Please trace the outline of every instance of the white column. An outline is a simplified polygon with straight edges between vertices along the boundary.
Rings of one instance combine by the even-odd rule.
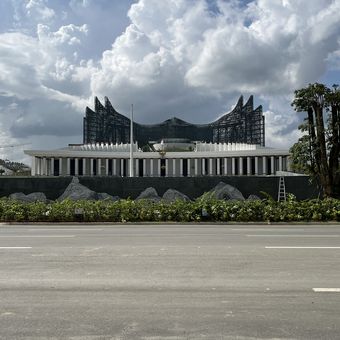
[[[115,177],[117,174],[117,159],[113,159],[112,172]]]
[[[191,160],[189,157],[187,160],[187,176],[190,177],[191,175]]]
[[[195,158],[194,162],[195,166],[194,164],[195,168],[195,176],[199,175],[198,174],[198,160],[199,159]]]
[[[52,156],[51,161],[51,168],[50,166],[51,172],[51,176],[54,176],[54,159]]]
[[[45,175],[43,176],[47,175],[47,164],[46,157],[43,157],[42,162],[42,175]]]
[[[180,176],[183,177],[183,160],[181,157],[180,162]]]
[[[143,159],[143,176],[145,176],[145,174],[148,174],[146,167],[146,159]]]
[[[271,173],[274,174],[275,174],[275,160],[274,156],[271,156]]]
[[[62,165],[63,161],[62,163],[63,159],[64,158],[59,158],[59,176],[62,176]]]
[[[135,165],[135,171],[134,173],[135,177],[139,177],[139,159],[135,158],[137,159],[134,159]]]
[[[216,168],[216,173],[217,175],[221,175],[220,169],[221,167],[221,162],[220,164],[221,160],[220,158],[217,158],[216,164],[217,170]]]
[[[90,176],[93,176],[94,174],[93,168],[94,164],[94,160],[92,157],[90,160]]]
[[[42,175],[42,158],[38,157],[40,158],[37,158],[37,162],[38,174],[41,175]]]
[[[252,174],[251,163],[251,157],[247,157],[247,175],[251,175]]]
[[[202,167],[202,175],[206,175],[205,170],[205,165],[206,159],[204,158],[203,157],[201,165]]]
[[[236,168],[235,159],[236,158],[232,157],[232,175],[235,175],[236,171]]]
[[[160,177],[161,175],[161,159],[157,159],[157,176]]]
[[[228,173],[228,159],[226,158],[224,158],[224,175],[227,175]]]
[[[79,162],[78,158],[76,158],[74,159],[75,165],[75,176],[78,176],[79,174]]]
[[[168,177],[169,177],[169,159],[166,159],[165,162],[165,168],[166,166],[165,172],[165,176]]]
[[[38,160],[38,174],[41,175],[42,175],[42,158],[39,157]]]
[[[176,161],[175,157],[172,161],[173,161],[172,164],[173,162],[172,166],[173,164],[173,177],[176,176]]]
[[[42,175],[43,175],[43,158],[39,158],[39,174]]]
[[[259,165],[258,158],[259,157],[255,156],[255,175],[258,175],[259,173]]]
[[[34,156],[32,156],[31,161],[31,176],[35,176],[36,174],[36,157]]]
[[[102,159],[100,158],[98,158],[97,161],[97,175],[100,176],[102,175],[101,167],[102,163]]]
[[[67,176],[70,176],[70,158],[67,158]]]
[[[231,160],[231,174],[234,175],[236,174],[236,162],[235,157],[232,157]]]
[[[209,158],[209,175],[213,175],[213,159],[211,158]]]
[[[47,161],[46,157],[43,157],[42,162],[42,167],[43,175],[46,176],[47,174]]]
[[[239,157],[239,175],[243,175],[243,158],[241,157]]]
[[[44,167],[44,175],[47,176],[49,175],[49,163],[47,158],[46,157],[43,159]]]
[[[84,177],[87,173],[86,164],[86,158],[83,158],[82,161],[83,166],[82,164],[83,170],[83,175]]]
[[[267,175],[267,170],[268,172],[267,167],[267,158],[268,157],[264,156],[262,158],[262,166],[263,170],[262,168],[263,175]]]
[[[283,169],[283,161],[282,156],[279,156],[279,171],[282,171]]]
[[[120,159],[120,174],[122,178],[124,175],[124,159]]]
[[[40,170],[39,167],[39,159],[37,156],[35,160],[36,166],[36,174],[39,175],[40,175],[40,171],[39,173]]]
[[[126,160],[126,177],[130,177],[130,158],[129,158],[127,159]]]
[[[154,166],[153,162],[154,164],[153,159],[150,159],[150,176],[153,177],[154,173],[153,164]]]

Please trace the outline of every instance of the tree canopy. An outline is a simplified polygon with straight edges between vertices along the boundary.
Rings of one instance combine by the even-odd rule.
[[[339,166],[340,150],[340,90],[337,84],[330,88],[320,83],[310,84],[306,87],[295,91],[295,96],[292,105],[297,112],[306,112],[307,116],[304,123],[298,128],[305,134],[293,146],[290,151],[292,155],[292,167],[295,171],[309,174],[321,185],[324,195],[330,197],[340,197],[340,170]]]

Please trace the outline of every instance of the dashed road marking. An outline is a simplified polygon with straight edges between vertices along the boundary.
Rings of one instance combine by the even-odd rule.
[[[104,229],[90,228],[70,228],[64,227],[66,228],[41,228],[29,229],[29,231],[63,231],[101,231]]]
[[[21,247],[17,246],[16,248],[16,246],[12,247],[6,246],[8,247],[0,247],[0,249],[32,249],[32,247],[29,247],[25,246],[26,247],[19,246]]]
[[[0,238],[71,238],[77,236],[75,235],[0,235]]]
[[[253,232],[262,231],[270,232],[277,231],[289,231],[293,232],[298,231],[305,231],[305,229],[301,228],[297,229],[293,229],[289,227],[285,228],[259,228],[253,227],[255,228],[233,228],[230,230],[235,231],[249,231]]]
[[[313,288],[313,291],[316,292],[335,292],[340,293],[340,288]]]
[[[332,246],[267,246],[264,248],[269,249],[340,249],[340,247]]]
[[[276,234],[248,234],[245,236],[250,237],[302,237],[321,238],[336,238],[340,237],[340,235],[314,235],[316,234],[311,235],[305,234],[307,235],[299,234],[295,234],[297,235],[291,234],[284,235]]]

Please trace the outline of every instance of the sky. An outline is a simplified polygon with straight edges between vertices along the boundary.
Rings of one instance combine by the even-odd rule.
[[[316,82],[322,82],[329,86],[340,81],[340,0],[98,0],[0,0],[0,158],[29,163],[29,158],[23,154],[23,149],[52,149],[82,142],[83,119],[86,106],[93,108],[95,95],[101,100],[107,95],[117,112],[128,115],[133,103],[135,121],[139,123],[158,123],[174,116],[192,123],[209,123],[232,109],[242,94],[245,102],[252,93],[256,106],[262,105],[266,121],[266,146],[288,149],[300,136],[297,127],[303,120],[304,114],[294,112],[290,104],[295,90]]]

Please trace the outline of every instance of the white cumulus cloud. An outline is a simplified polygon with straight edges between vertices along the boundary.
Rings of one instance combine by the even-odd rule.
[[[130,109],[130,104],[135,103],[136,121],[143,123],[156,123],[175,115],[193,123],[210,122],[229,110],[242,93],[245,98],[254,93],[255,103],[264,105],[267,131],[266,136],[267,145],[289,147],[298,137],[297,126],[302,118],[291,110],[290,104],[295,89],[319,80],[327,73],[340,70],[340,0],[258,0],[254,1],[222,0],[135,0],[127,3],[116,0],[69,0],[58,7],[57,3],[46,0],[12,0],[15,26],[0,33],[0,114],[3,118],[13,103],[18,105],[17,113],[11,122],[3,124],[2,128],[12,132],[12,137],[29,136],[34,133],[35,122],[51,136],[61,133],[72,135],[86,106],[94,96],[108,96],[119,111],[126,114]],[[125,23],[123,29],[116,23],[120,21]],[[119,10],[119,18],[115,14],[115,9]],[[55,115],[61,119],[54,120]]]

